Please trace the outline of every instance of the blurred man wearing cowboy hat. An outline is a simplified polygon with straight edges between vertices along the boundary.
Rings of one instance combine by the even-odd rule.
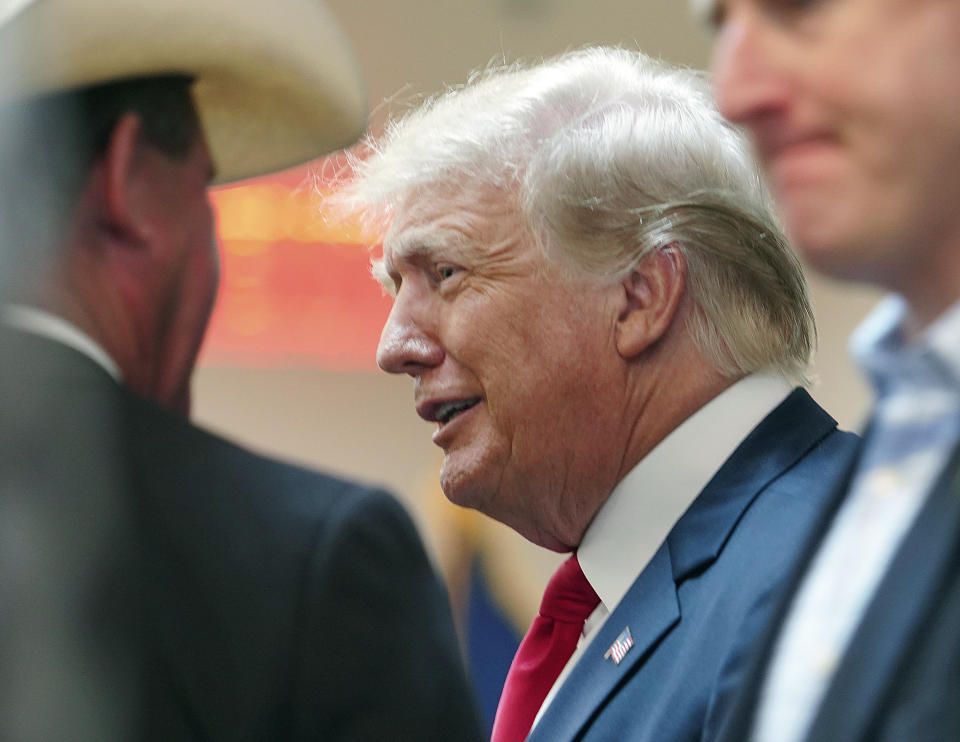
[[[364,125],[365,103],[354,61],[331,17],[318,0],[281,0],[268,4],[242,0],[0,0],[0,521],[0,739],[254,740],[471,740],[478,735],[446,601],[408,517],[388,494],[253,455],[188,423],[189,381],[217,289],[219,269],[207,185],[289,167],[352,142]]]

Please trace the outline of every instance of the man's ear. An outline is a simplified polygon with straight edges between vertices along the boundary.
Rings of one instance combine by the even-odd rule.
[[[666,332],[676,315],[686,284],[686,261],[677,247],[668,246],[654,251],[643,259],[620,283],[625,302],[617,319],[616,338],[618,353],[625,359],[634,359],[657,342]]]
[[[128,112],[122,115],[113,129],[102,157],[103,173],[102,215],[112,236],[123,244],[138,247],[148,242],[151,235],[149,178],[144,178],[141,171],[144,165],[142,127],[141,118],[137,114]]]

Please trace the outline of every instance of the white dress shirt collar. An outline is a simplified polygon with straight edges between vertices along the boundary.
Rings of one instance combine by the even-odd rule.
[[[631,470],[613,491],[586,531],[577,553],[585,575],[607,609],[613,611],[680,517],[748,434],[789,395],[792,386],[780,375],[756,374],[738,381],[692,415],[673,431]]]
[[[21,331],[43,337],[74,349],[90,359],[100,366],[118,383],[122,383],[122,375],[118,366],[105,350],[88,335],[71,323],[47,311],[23,305],[8,305],[3,307],[0,316],[4,324]]]

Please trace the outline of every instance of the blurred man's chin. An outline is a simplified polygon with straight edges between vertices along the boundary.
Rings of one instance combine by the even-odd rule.
[[[839,279],[859,279],[862,267],[858,258],[870,255],[870,244],[858,236],[857,232],[826,205],[797,205],[786,203],[783,209],[783,218],[790,243],[803,262],[823,275]]]
[[[818,273],[832,279],[856,282],[873,280],[876,267],[870,263],[870,244],[843,233],[828,233],[824,230],[807,230],[791,240],[793,246],[804,263]]]

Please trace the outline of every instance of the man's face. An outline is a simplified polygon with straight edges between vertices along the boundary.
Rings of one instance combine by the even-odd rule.
[[[398,213],[384,242],[383,280],[396,298],[381,336],[377,362],[385,371],[412,375],[418,415],[438,425],[432,441],[445,452],[440,484],[452,502],[484,511],[540,545],[560,550],[575,546],[587,524],[615,483],[617,461],[609,461],[623,422],[617,415],[624,382],[618,367],[613,335],[612,287],[565,279],[524,234],[518,218],[502,194],[469,190],[429,194]]]
[[[960,23],[960,4],[952,0],[717,0],[710,4],[717,32],[713,64],[717,101],[724,115],[749,129],[795,244],[812,264],[838,277],[869,281],[904,293],[908,299],[942,292],[944,301],[960,295],[957,262],[960,251]]]
[[[158,336],[161,364],[157,391],[158,401],[183,412],[188,412],[190,379],[213,307],[219,282],[220,269],[213,214],[207,190],[213,172],[212,159],[202,136],[197,139],[186,159],[168,159],[161,179],[165,194],[163,200],[169,231],[166,235],[169,260],[165,271],[167,279],[159,291]]]

